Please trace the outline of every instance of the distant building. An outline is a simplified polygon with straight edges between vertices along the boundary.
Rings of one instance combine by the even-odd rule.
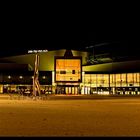
[[[89,52],[72,50],[67,50],[64,49],[60,50],[44,52],[39,52],[38,54],[40,58],[39,69],[39,81],[43,92],[44,90],[46,94],[140,94],[140,60],[136,59],[129,60],[121,59],[121,61],[114,60],[109,56],[107,54],[98,56],[96,58],[91,56]],[[13,93],[18,92],[19,89],[32,90],[34,68],[35,54],[27,54],[25,55],[21,55],[2,58],[0,60],[0,93]]]

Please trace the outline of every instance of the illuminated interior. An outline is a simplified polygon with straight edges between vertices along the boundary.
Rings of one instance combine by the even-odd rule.
[[[48,95],[52,93],[57,94],[57,93],[64,94],[103,94],[101,95],[108,94],[140,94],[140,60],[124,61],[107,62],[96,64],[88,64],[87,61],[89,55],[88,52],[76,51],[71,51],[73,55],[66,55],[66,49],[62,50],[52,51],[47,52],[43,52],[39,53],[40,58],[39,73],[39,80],[41,87],[41,89],[45,90]],[[22,88],[27,88],[24,90],[29,90],[32,88],[33,82],[34,60],[35,56],[34,54],[30,54],[26,55],[22,55],[9,57],[1,59],[2,63],[1,63],[0,86],[0,93],[14,93],[18,92],[18,90]]]
[[[122,73],[118,74],[85,74],[84,76],[84,80],[82,84],[82,94],[87,94],[89,91],[90,89],[90,94],[95,94],[93,93],[100,94],[111,94],[109,93],[115,94],[119,93],[120,94],[140,94],[140,73]]]
[[[56,59],[56,81],[65,81],[63,82],[71,81],[76,82],[81,81],[81,59]]]

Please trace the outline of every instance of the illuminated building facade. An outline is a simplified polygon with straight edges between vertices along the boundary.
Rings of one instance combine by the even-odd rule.
[[[42,51],[38,54],[40,58],[39,69],[39,82],[41,86],[42,91],[45,91],[46,94],[105,94],[127,94],[131,95],[136,94],[140,94],[140,60],[119,61],[113,62],[115,61],[107,61],[103,63],[99,63],[89,64],[89,52],[78,51],[72,50],[58,50],[54,51]],[[28,54],[24,55],[14,56],[2,58],[0,60],[0,93],[4,93],[11,92],[15,93],[16,92],[23,88],[27,91],[32,89],[33,81],[34,66],[35,54]]]

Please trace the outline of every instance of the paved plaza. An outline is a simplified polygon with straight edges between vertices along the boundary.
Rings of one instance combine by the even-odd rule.
[[[6,98],[6,96],[1,96],[0,103],[0,136],[140,136],[140,98],[135,97],[120,98],[116,97],[112,98],[97,99],[91,98],[93,99],[84,99],[84,100],[76,98],[66,99],[62,98],[55,100],[54,97],[51,101],[51,97],[45,100],[36,99],[38,100],[33,100],[30,98],[18,99],[14,99]]]

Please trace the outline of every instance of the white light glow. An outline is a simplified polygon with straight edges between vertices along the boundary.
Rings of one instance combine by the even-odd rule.
[[[20,79],[24,78],[22,77],[24,76],[19,76]]]
[[[48,50],[28,50],[28,53],[39,53],[44,52],[48,52]]]
[[[11,76],[8,76],[8,79],[11,79]]]

